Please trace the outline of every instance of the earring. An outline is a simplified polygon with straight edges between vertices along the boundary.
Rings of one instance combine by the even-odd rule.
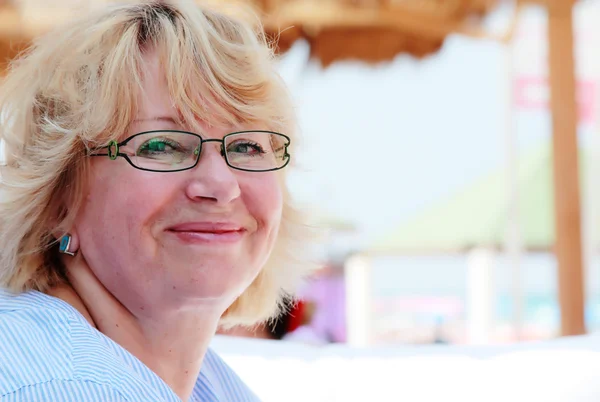
[[[59,246],[59,252],[65,254],[72,256],[75,256],[76,253],[68,251],[71,243],[72,237],[70,234],[66,234],[61,238]]]

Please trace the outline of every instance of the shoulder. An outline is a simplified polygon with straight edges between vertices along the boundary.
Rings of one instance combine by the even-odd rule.
[[[213,350],[209,348],[206,353],[198,382],[194,393],[197,399],[202,400],[207,397],[206,392],[215,393],[218,400],[228,400],[255,402],[260,400],[254,393],[221,357]]]
[[[11,400],[120,401],[130,400],[128,390],[134,386],[123,387],[121,382],[131,380],[128,368],[107,348],[106,344],[72,307],[60,300],[38,292],[30,292],[15,294],[0,289],[0,372],[0,398],[2,402]]]
[[[4,357],[0,362],[0,395],[4,395],[25,386],[47,381],[56,378],[71,378],[73,369],[70,350],[71,336],[69,330],[69,316],[41,294],[34,292],[30,292],[16,295],[0,289],[0,355]]]
[[[114,388],[104,384],[99,384],[87,381],[79,380],[53,380],[51,381],[25,386],[6,394],[0,394],[0,402],[43,401],[82,402],[128,402],[129,400]]]

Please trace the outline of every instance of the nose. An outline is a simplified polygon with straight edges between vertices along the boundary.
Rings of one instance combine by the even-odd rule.
[[[191,171],[194,176],[187,186],[186,191],[186,195],[193,200],[209,200],[220,205],[225,205],[233,201],[239,197],[241,193],[237,177],[228,165],[221,154],[221,143],[217,142],[214,143],[210,142],[203,144],[199,161],[196,167]]]

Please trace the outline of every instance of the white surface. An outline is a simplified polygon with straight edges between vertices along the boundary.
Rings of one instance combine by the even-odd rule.
[[[490,249],[480,248],[475,248],[469,252],[467,259],[467,335],[470,344],[485,345],[490,343],[494,322],[494,287],[493,278],[495,258],[494,251]]]
[[[298,401],[390,401],[435,402],[450,401],[471,402],[600,402],[600,336],[587,336],[576,338],[566,338],[549,342],[481,347],[438,346],[356,349],[340,346],[318,348],[292,343],[219,337],[214,340],[213,346],[265,402]]]
[[[357,255],[351,257],[345,262],[344,269],[344,273],[346,293],[346,319],[348,343],[353,346],[365,346],[369,344],[370,340],[369,328],[372,328],[370,309],[372,305],[371,294],[370,296],[372,274],[369,259],[363,256]]]

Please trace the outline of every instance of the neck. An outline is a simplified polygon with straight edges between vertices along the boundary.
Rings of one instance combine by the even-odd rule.
[[[134,355],[161,378],[183,401],[189,400],[197,380],[205,353],[216,329],[220,315],[212,310],[189,310],[161,312],[149,312],[141,317],[135,316],[119,302],[103,287],[90,287],[80,279],[73,281],[73,286],[65,285],[52,289],[48,293],[69,303],[85,317],[90,324]]]

